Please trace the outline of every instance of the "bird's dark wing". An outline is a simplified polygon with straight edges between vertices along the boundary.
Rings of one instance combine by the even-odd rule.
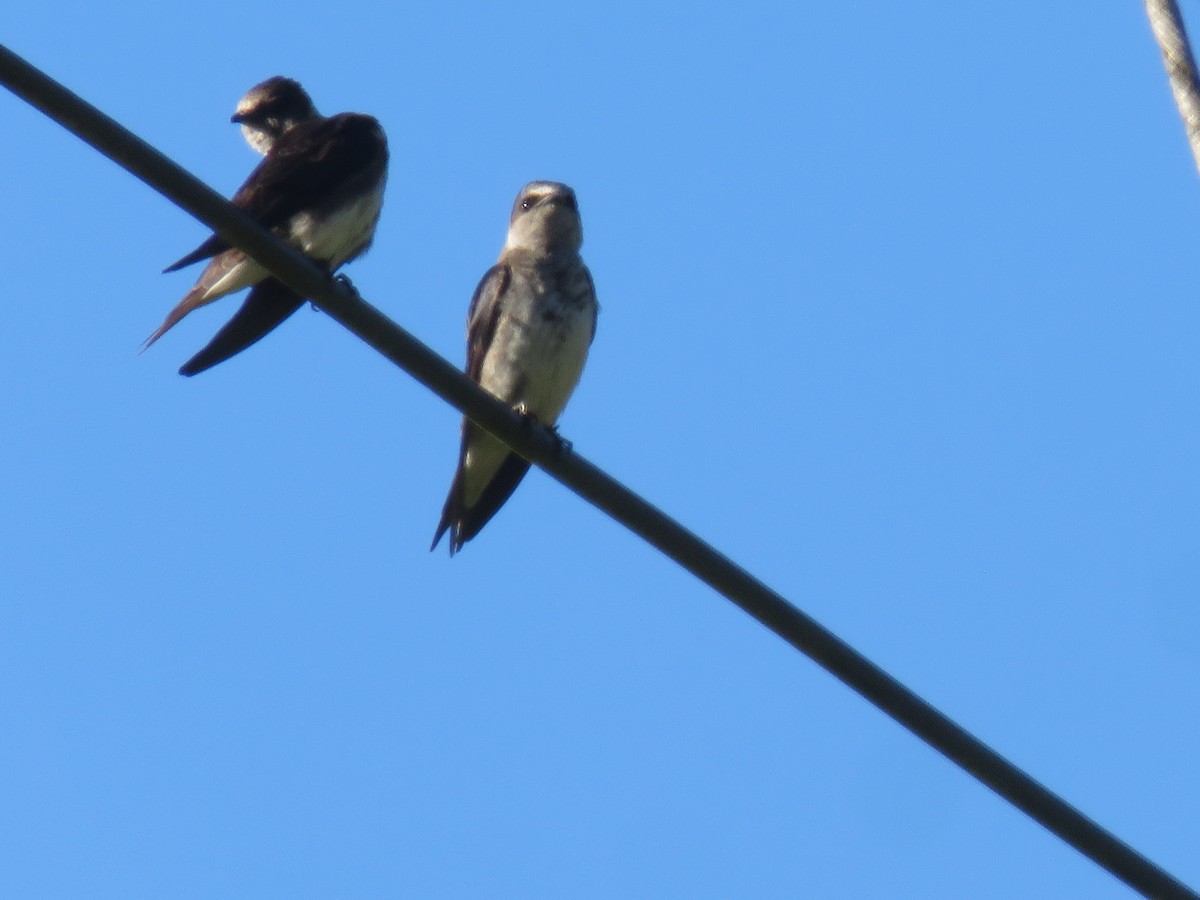
[[[365,189],[384,175],[388,159],[386,139],[377,121],[368,115],[346,113],[340,115],[301,122],[280,136],[272,150],[251,173],[230,201],[264,228],[276,228],[304,209],[320,212],[336,205],[339,198],[360,185]],[[214,233],[197,248],[163,271],[174,271],[227,249],[230,244]]]
[[[475,290],[468,311],[466,375],[479,384],[481,378],[483,361],[492,342],[500,316],[503,297],[512,281],[512,270],[507,264],[499,263],[487,271]]]
[[[583,271],[586,277],[592,299],[593,299],[592,310],[593,314],[589,339],[589,346],[594,340],[598,322],[599,303],[595,299],[596,296],[594,283],[590,271],[584,266]]]
[[[164,269],[164,273],[174,272],[229,249],[230,244],[214,233],[208,238],[196,249]]]
[[[463,503],[466,450],[473,440],[478,440],[482,434],[464,417],[458,465],[431,548],[435,548],[446,530],[451,530],[450,549],[452,555],[490,519],[516,487],[528,468],[528,463],[514,454],[506,459],[476,505],[468,510]],[[481,379],[484,359],[492,342],[500,317],[503,297],[512,281],[512,270],[507,264],[499,263],[487,271],[476,288],[468,310],[466,375],[478,384]],[[497,501],[490,502],[499,484],[509,485]],[[519,472],[512,472],[513,460],[517,461]]]
[[[386,139],[377,121],[369,116],[347,113],[331,117],[301,122],[284,134],[235,195],[232,202],[266,228],[280,225],[300,211],[325,209],[336,205],[344,188],[373,184],[384,175],[388,157]]]
[[[212,340],[179,370],[180,374],[191,377],[226,360],[252,345],[278,326],[304,303],[304,299],[275,278],[268,278],[253,287],[238,311],[217,333]]]

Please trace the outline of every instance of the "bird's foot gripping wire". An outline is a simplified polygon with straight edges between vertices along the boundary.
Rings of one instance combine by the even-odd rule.
[[[513,409],[521,416],[526,427],[530,429],[537,427],[541,428],[555,441],[555,455],[561,457],[573,451],[573,444],[568,440],[560,435],[557,425],[545,425],[540,422],[535,414],[529,412],[524,403],[519,403]]]
[[[356,298],[361,299],[352,281],[345,275],[340,273],[332,276],[333,281],[339,290],[347,291]],[[316,312],[322,311],[316,300],[309,299],[311,309]]]
[[[556,444],[555,454],[561,458],[573,452],[573,446],[572,442],[564,437],[559,433],[557,425],[546,428],[555,440]]]

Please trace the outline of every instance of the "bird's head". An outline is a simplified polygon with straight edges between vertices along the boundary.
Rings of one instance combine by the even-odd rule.
[[[230,121],[241,125],[243,135],[252,148],[264,155],[270,151],[279,137],[300,122],[320,117],[309,96],[297,81],[281,76],[275,76],[251,88],[238,103]]]
[[[547,181],[534,181],[524,186],[519,193],[513,206],[505,250],[525,250],[540,256],[575,255],[582,245],[582,226],[574,191],[565,184]]]

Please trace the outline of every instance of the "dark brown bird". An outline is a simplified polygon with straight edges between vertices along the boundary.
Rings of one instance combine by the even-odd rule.
[[[247,138],[253,146],[267,146],[266,155],[231,200],[235,206],[331,272],[369,248],[380,215],[388,157],[386,139],[378,122],[370,116],[348,112],[330,117],[315,116],[298,120],[258,115],[249,100],[266,85],[285,79],[270,79],[247,94],[233,119],[253,123],[254,134],[269,135],[266,145]],[[195,250],[164,270],[170,272],[212,257],[199,279],[144,344],[146,349],[191,311],[247,287],[253,288],[240,309],[207,346],[180,369],[181,374],[192,376],[238,353],[264,336],[300,307],[305,300],[270,276],[263,267],[214,233]],[[303,104],[291,108],[305,115]]]

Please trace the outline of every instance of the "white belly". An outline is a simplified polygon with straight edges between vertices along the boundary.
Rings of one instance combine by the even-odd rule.
[[[484,363],[481,374],[481,385],[513,407],[521,406],[545,426],[552,426],[561,414],[582,373],[590,342],[591,320],[590,311],[578,310],[567,313],[558,323],[541,322],[535,309],[531,322],[509,317],[499,324],[497,338]]]
[[[328,263],[331,269],[335,269],[362,250],[371,237],[381,211],[383,188],[381,183],[374,191],[353,201],[326,215],[319,218],[305,212],[291,219],[289,233],[290,242],[311,258]]]
[[[540,308],[535,307],[529,320],[506,315],[498,325],[496,337],[481,369],[481,386],[514,408],[520,408],[548,428],[556,423],[580,378],[591,340],[592,312],[591,308],[572,310],[553,324],[540,319]],[[506,446],[490,436],[480,434],[467,449],[464,462],[468,476],[464,486],[465,506],[474,505],[510,452]]]

